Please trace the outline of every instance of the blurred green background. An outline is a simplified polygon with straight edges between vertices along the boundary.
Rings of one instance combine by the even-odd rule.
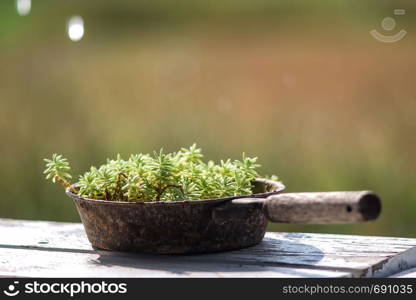
[[[269,230],[319,232],[416,237],[415,135],[416,125],[416,22],[414,1],[348,1],[242,0],[202,1],[180,0],[65,1],[33,0],[29,15],[19,16],[14,0],[1,0],[0,5],[0,176],[0,217],[68,221],[79,221],[75,207],[60,188],[44,180],[42,159],[56,152],[70,158],[74,174],[80,174],[92,164],[102,164],[107,157],[150,151],[161,148],[172,151],[195,142],[203,148],[207,159],[240,158],[242,151],[259,158],[263,174],[276,173],[290,191],[318,191],[372,189],[381,195],[384,207],[381,218],[374,223],[347,225],[270,225]],[[84,18],[85,36],[75,43],[68,38],[66,23],[74,14]],[[408,32],[404,39],[395,43],[381,43],[368,34],[372,28],[389,35],[403,29]],[[389,16],[396,20],[396,28],[390,32],[383,31],[380,21]],[[406,9],[406,15],[392,15],[395,8]]]

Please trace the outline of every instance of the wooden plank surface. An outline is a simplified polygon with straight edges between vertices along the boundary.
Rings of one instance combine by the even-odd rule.
[[[416,268],[413,268],[408,270],[389,276],[392,278],[416,278]]]
[[[103,277],[338,277],[389,276],[412,267],[416,267],[413,252],[416,248],[416,239],[321,234],[291,233],[267,233],[263,242],[256,246],[236,251],[199,255],[149,255],[112,252],[93,249],[87,240],[82,224],[0,219],[0,276]]]

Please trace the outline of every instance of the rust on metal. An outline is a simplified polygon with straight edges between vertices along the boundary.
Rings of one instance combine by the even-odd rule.
[[[329,192],[309,193],[292,193],[278,194],[285,188],[281,183],[260,178],[255,181],[252,195],[217,199],[167,202],[129,202],[98,200],[81,198],[67,189],[67,194],[73,198],[86,231],[89,240],[94,247],[110,250],[173,254],[212,252],[237,249],[254,245],[262,241],[268,221],[288,223],[346,223],[367,221],[376,219],[381,211],[381,203],[379,197],[370,191]]]
[[[251,246],[261,242],[264,236],[268,222],[261,209],[254,205],[245,205],[241,207],[230,202],[232,199],[251,198],[265,198],[280,192],[285,188],[281,183],[264,179],[257,179],[254,185],[254,194],[249,196],[238,196],[219,199],[167,202],[119,202],[81,198],[67,189],[67,193],[74,201],[90,242],[96,248],[118,251],[127,251],[147,253],[157,253],[172,254],[213,252],[236,249]]]

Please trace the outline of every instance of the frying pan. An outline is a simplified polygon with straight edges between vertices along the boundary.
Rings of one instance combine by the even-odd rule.
[[[186,253],[203,253],[237,249],[254,245],[262,241],[268,221],[288,223],[346,223],[368,221],[377,218],[381,210],[381,204],[377,195],[370,191],[302,193],[281,193],[285,187],[279,182],[258,178],[253,184],[253,195],[237,196],[218,199],[167,202],[120,202],[82,198],[68,189],[65,191],[74,201],[86,231],[87,236],[93,247],[109,250],[149,253],[179,254]]]

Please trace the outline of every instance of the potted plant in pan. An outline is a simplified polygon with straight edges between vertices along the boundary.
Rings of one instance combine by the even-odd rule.
[[[60,155],[54,154],[51,159],[46,159],[46,178],[63,186],[66,190],[66,194],[73,199],[85,228],[89,240],[94,247],[108,250],[156,253],[195,253],[221,251],[241,248],[257,244],[263,239],[268,221],[292,223],[323,223],[368,221],[377,218],[381,208],[379,198],[371,191],[311,193],[280,193],[284,188],[275,175],[267,179],[259,177],[257,159],[243,156],[242,160],[223,160],[217,164],[212,161],[204,162],[202,152],[195,144],[188,148],[184,148],[174,153],[134,154],[124,160],[120,155],[99,167],[92,167],[80,177],[77,183],[71,184],[70,167],[68,161]]]

